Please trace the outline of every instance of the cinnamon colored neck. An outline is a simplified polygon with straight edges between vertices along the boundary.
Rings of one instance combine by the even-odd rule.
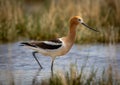
[[[74,42],[76,34],[76,26],[78,26],[74,24],[70,24],[70,29],[68,33],[68,38],[72,41]]]

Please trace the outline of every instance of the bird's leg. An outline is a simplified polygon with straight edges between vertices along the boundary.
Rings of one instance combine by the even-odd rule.
[[[53,66],[55,58],[52,58],[51,69],[51,73],[53,77]]]
[[[35,59],[39,65],[42,70],[43,67],[42,66],[35,55],[35,54],[39,52],[35,51],[32,53]]]

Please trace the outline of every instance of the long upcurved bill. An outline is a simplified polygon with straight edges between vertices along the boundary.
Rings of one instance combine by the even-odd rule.
[[[99,31],[94,29],[90,27],[86,24],[85,23],[81,23],[81,24],[90,29],[94,31],[99,32]]]

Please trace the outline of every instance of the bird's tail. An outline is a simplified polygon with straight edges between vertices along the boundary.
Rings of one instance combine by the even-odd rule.
[[[21,41],[20,46],[32,46],[30,43],[26,42],[22,42]]]

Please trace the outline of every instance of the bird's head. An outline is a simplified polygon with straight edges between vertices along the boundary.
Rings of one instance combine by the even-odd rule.
[[[81,24],[86,27],[94,31],[98,32],[100,32],[90,27],[86,24],[84,23],[83,19],[79,16],[75,16],[70,19],[70,24],[74,26],[78,26],[76,25]]]

